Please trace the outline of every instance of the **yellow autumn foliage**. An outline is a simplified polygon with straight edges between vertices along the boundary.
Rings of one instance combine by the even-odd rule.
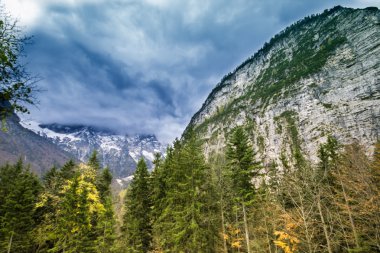
[[[240,249],[242,246],[241,241],[234,241],[231,243],[231,247],[234,248]]]
[[[285,231],[275,231],[274,234],[277,238],[274,242],[275,245],[280,248],[286,253],[293,253],[297,252],[298,246],[300,242],[298,238],[291,234],[294,234],[293,230],[297,229],[297,224],[291,222],[291,217],[287,214],[286,214],[282,216],[286,222],[285,225]]]

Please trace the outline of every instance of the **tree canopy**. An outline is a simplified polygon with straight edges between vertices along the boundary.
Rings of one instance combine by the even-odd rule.
[[[17,112],[28,113],[29,111],[26,106],[35,104],[36,100],[34,94],[37,90],[35,85],[37,78],[28,73],[22,60],[25,55],[25,45],[31,42],[31,37],[24,35],[22,29],[18,26],[17,21],[11,18],[0,6],[0,116],[4,119],[11,113],[15,111]]]

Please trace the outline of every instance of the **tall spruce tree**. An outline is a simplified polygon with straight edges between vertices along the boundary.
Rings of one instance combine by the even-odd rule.
[[[333,241],[340,235],[336,232],[336,228],[328,221],[334,219],[331,214],[335,212],[333,210],[334,206],[331,205],[334,194],[332,193],[333,187],[336,183],[332,173],[336,170],[338,162],[338,152],[339,146],[337,141],[333,136],[328,136],[326,143],[321,145],[318,151],[320,161],[319,166],[319,171],[317,171],[316,178],[317,184],[315,189],[316,201],[316,205],[318,209],[318,213],[323,232],[326,242],[327,251],[330,253],[334,252],[334,248]],[[335,233],[331,232],[335,230]]]
[[[99,162],[98,153],[96,150],[94,150],[91,155],[89,159],[87,165],[98,171],[99,170],[101,169],[100,160]]]
[[[165,197],[165,191],[166,189],[165,184],[165,180],[163,170],[164,170],[163,161],[160,154],[156,152],[155,157],[155,158],[153,162],[154,166],[154,169],[151,174],[151,191],[152,211],[151,215],[152,219],[152,224],[156,221],[162,210],[161,207],[161,202]],[[171,153],[169,152],[171,151],[167,150],[167,154]]]
[[[209,169],[205,162],[200,143],[197,139],[193,131],[189,130],[186,135],[182,144],[176,144],[171,158],[170,166],[172,166],[170,177],[166,180],[169,184],[168,190],[166,196],[166,205],[159,220],[162,224],[164,233],[162,240],[163,250],[173,252],[214,252],[216,248],[216,230],[214,221],[217,210],[215,207],[215,201],[210,197],[213,191],[214,191],[207,173]]]
[[[75,174],[75,167],[76,165],[74,161],[73,160],[69,160],[69,161],[65,163],[63,167],[61,168],[60,173],[60,177],[63,179],[61,180],[65,180],[73,178]]]
[[[236,205],[236,210],[241,209],[237,207],[240,204],[243,215],[243,219],[246,247],[247,252],[250,253],[250,242],[247,215],[247,207],[253,199],[255,191],[252,182],[253,177],[257,175],[258,173],[259,164],[254,161],[254,153],[244,129],[240,126],[233,129],[227,145],[226,157],[227,159],[227,165],[229,172],[228,174],[232,182],[232,188],[237,206]]]
[[[93,226],[98,228],[96,233],[98,242],[99,250],[102,252],[109,252],[114,241],[115,237],[114,229],[115,225],[114,213],[113,208],[112,202],[112,198],[110,186],[112,181],[112,175],[108,167],[102,169],[101,164],[98,157],[98,151],[94,150],[89,159],[87,165],[95,171],[96,177],[94,182],[99,193],[100,201],[103,205],[105,209],[104,215],[102,215],[100,219],[96,220],[96,224],[93,224]]]
[[[169,192],[174,192],[175,186],[174,168],[177,168],[177,162],[179,155],[179,148],[181,145],[177,139],[174,143],[173,147],[168,147],[166,151],[166,157],[164,161],[158,163],[157,166],[152,174],[151,184],[152,194],[152,207],[153,239],[154,237],[153,244],[154,250],[159,251],[172,247],[172,243],[170,230],[172,227],[174,221],[170,209],[167,207],[172,204],[172,200],[168,196]]]
[[[32,252],[32,231],[36,225],[35,208],[39,194],[41,190],[41,186],[37,177],[29,171],[29,169],[23,165],[21,159],[16,165],[6,165],[0,168],[0,252]]]
[[[150,209],[151,211],[151,201],[149,181],[149,175],[147,166],[144,160],[141,158],[138,162],[134,177],[128,189],[128,190],[125,202],[125,208],[126,210],[123,219],[123,225],[122,230],[125,237],[126,249],[125,247],[126,252],[148,252],[151,247],[152,241],[152,231]]]
[[[113,207],[111,190],[110,186],[112,181],[112,175],[109,168],[105,168],[99,173],[96,185],[99,192],[100,201],[103,205],[105,209],[104,214],[98,223],[98,239],[97,237],[100,252],[104,253],[108,252],[112,252],[112,249],[115,238],[115,230],[114,232],[115,223]]]

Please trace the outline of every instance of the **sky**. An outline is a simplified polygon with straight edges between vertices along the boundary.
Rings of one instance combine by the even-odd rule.
[[[339,5],[347,7],[362,8],[370,6],[380,7],[380,0],[192,0],[0,0],[7,12],[18,21],[25,34],[33,36],[33,43],[26,48],[27,71],[42,78],[37,85],[42,91],[37,94],[38,105],[30,108],[32,114],[22,117],[44,123],[83,124],[109,128],[121,133],[136,134],[155,134],[161,142],[168,144],[181,135],[193,115],[200,107],[211,91],[225,74],[231,71],[247,58],[252,55],[267,41],[282,29],[305,16]]]

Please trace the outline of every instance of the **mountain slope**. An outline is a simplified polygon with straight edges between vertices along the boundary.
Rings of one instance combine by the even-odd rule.
[[[280,163],[285,156],[294,163],[298,153],[315,160],[318,146],[330,133],[344,144],[358,140],[371,151],[371,147],[379,137],[380,129],[380,12],[377,8],[351,9],[338,6],[319,15],[313,15],[302,20],[287,28],[276,36],[253,56],[240,65],[234,72],[226,75],[210,94],[199,111],[194,115],[189,125],[195,128],[204,141],[205,154],[209,156],[223,149],[228,132],[236,125],[246,124],[259,157],[266,163]]]
[[[154,153],[164,153],[165,149],[158,141],[154,135],[141,135],[129,136],[119,135],[109,130],[89,126],[77,125],[42,124],[32,121],[22,121],[22,125],[51,142],[55,144],[81,161],[87,161],[94,150],[98,151],[98,156],[103,166],[108,166],[113,174],[114,178],[125,178],[133,174],[138,160],[142,157],[146,160],[149,167],[151,168],[154,157]]]
[[[13,163],[17,161],[21,158],[26,164],[30,164],[32,170],[39,175],[41,175],[55,165],[60,166],[67,162],[68,160],[72,159],[76,160],[74,156],[62,150],[54,144],[20,125],[20,119],[15,114],[7,118],[7,131],[0,131],[0,164],[2,165],[6,163]]]

